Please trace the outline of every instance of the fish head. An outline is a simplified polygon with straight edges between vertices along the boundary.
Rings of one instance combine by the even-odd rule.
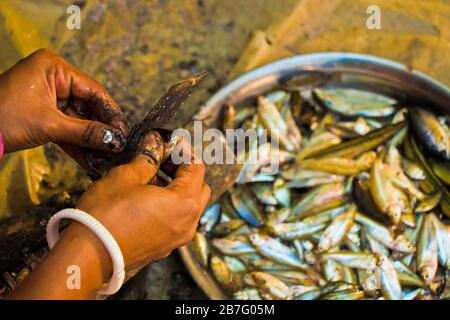
[[[251,233],[248,237],[248,238],[253,245],[256,246],[260,246],[264,243],[264,239],[263,236],[256,232],[255,233]]]
[[[434,275],[435,273],[432,267],[430,266],[425,266],[420,269],[420,274],[426,284],[429,285],[431,284],[434,278]]]
[[[375,253],[376,261],[376,265],[377,267],[382,269],[388,262],[388,258],[382,254],[378,253]]]
[[[329,250],[331,246],[331,242],[329,238],[325,237],[323,237],[320,241],[318,247],[319,254],[325,252]]]
[[[252,286],[252,287],[256,286],[256,283],[253,278],[251,274],[252,273],[247,273],[249,274],[246,274],[243,278],[244,283],[248,285],[248,286]]]
[[[404,235],[400,235],[395,239],[394,244],[394,249],[401,252],[407,253],[411,253],[415,252],[416,248],[415,247],[408,238]]]
[[[393,224],[398,225],[401,219],[402,213],[401,206],[397,205],[392,205],[387,208],[387,213],[393,223]]]

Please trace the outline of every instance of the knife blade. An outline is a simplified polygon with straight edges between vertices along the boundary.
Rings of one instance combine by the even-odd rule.
[[[204,80],[208,76],[206,71],[188,79],[180,81],[172,85],[164,95],[159,100],[140,123],[132,128],[128,140],[126,149],[136,149],[143,137],[153,128],[164,128],[179,110],[182,104]]]
[[[139,123],[131,128],[130,134],[128,136],[126,145],[123,151],[117,154],[111,154],[104,152],[92,151],[86,152],[86,161],[89,167],[89,173],[92,178],[98,178],[107,172],[111,168],[121,164],[129,162],[135,156],[139,149],[141,142],[151,129],[159,129],[164,128],[179,110],[182,104],[194,91],[203,81],[207,75],[206,71],[188,79],[180,81],[172,85],[168,90],[150,110],[143,120]]]

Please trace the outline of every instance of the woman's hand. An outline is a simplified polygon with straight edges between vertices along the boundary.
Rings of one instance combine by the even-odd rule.
[[[93,185],[80,199],[77,208],[85,211],[93,216],[107,228],[120,246],[128,270],[140,265],[166,257],[172,250],[189,242],[193,239],[199,218],[207,205],[210,195],[210,188],[204,182],[205,169],[203,164],[190,163],[179,166],[174,179],[166,188],[148,184],[156,182],[155,175],[164,156],[158,134],[152,131],[143,142],[143,153],[127,164],[114,168],[104,177]],[[72,221],[48,256],[10,295],[9,299],[92,299],[103,283],[108,281],[112,274],[112,264],[108,253],[96,235],[83,225]],[[78,266],[80,273],[80,287],[76,289],[67,287],[67,282],[71,274],[67,271],[70,266]],[[182,152],[194,159],[192,147],[182,141]],[[145,154],[146,149],[152,151],[150,156]]]
[[[144,142],[144,149],[152,150],[152,156],[141,154],[128,164],[122,165],[113,169],[104,177],[93,185],[80,199],[77,208],[87,212],[98,220],[112,233],[122,250],[127,268],[131,268],[142,263],[156,260],[165,257],[173,250],[191,241],[194,236],[198,221],[208,202],[210,195],[210,189],[204,182],[205,169],[203,164],[183,164],[177,169],[175,179],[166,187],[161,187],[154,185],[149,185],[154,179],[163,157],[163,149],[158,132],[152,131],[146,138]],[[192,147],[182,140],[181,151],[188,154],[187,158],[194,159]],[[159,159],[155,164],[155,157]]]
[[[65,151],[84,166],[84,148],[115,152],[121,151],[125,145],[128,128],[124,114],[100,84],[72,66],[64,60],[49,50],[45,49],[40,49],[19,62],[0,76],[0,131],[3,136],[5,152],[10,152],[35,147],[48,142],[58,143]],[[106,128],[113,134],[107,133]]]

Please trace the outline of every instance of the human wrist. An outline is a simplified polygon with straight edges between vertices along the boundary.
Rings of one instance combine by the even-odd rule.
[[[77,247],[80,252],[88,258],[89,268],[92,268],[98,272],[98,277],[93,281],[92,290],[96,291],[111,277],[113,270],[113,265],[109,253],[99,238],[87,227],[76,221],[71,221],[70,225],[63,233],[58,243],[67,243],[71,246]]]

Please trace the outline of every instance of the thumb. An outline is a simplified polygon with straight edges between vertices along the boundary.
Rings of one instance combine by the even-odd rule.
[[[147,185],[155,176],[159,170],[160,164],[163,159],[164,147],[163,141],[159,133],[155,131],[151,131],[146,136],[139,149],[139,153],[132,161],[127,164],[121,165],[110,170],[105,178],[120,182],[122,186],[141,184]]]
[[[122,151],[124,149],[126,142],[126,138],[123,132],[108,125],[100,122],[75,118],[62,114],[58,120],[59,122],[50,134],[51,141],[57,143],[65,143],[96,150],[118,152]]]

